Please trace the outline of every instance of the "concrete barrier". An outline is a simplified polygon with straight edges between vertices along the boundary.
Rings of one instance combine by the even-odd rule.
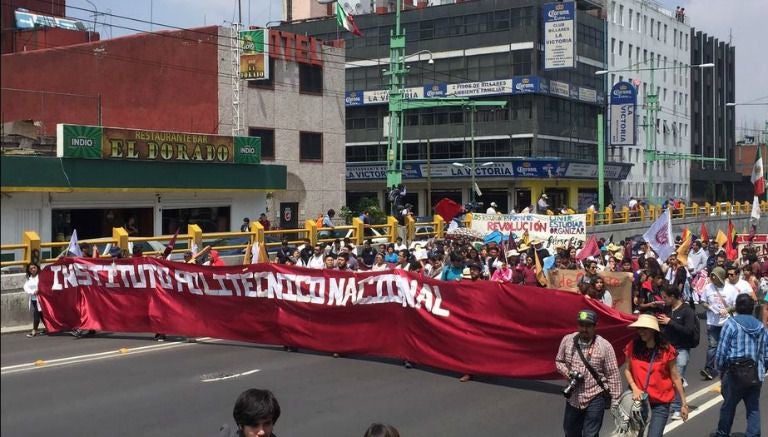
[[[5,274],[0,277],[1,288],[0,291],[0,324],[2,328],[7,328],[11,327],[31,324],[32,320],[32,316],[29,310],[28,296],[23,290],[23,285],[26,279],[26,274]]]

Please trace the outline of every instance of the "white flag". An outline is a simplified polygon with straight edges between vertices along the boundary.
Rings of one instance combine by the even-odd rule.
[[[674,242],[672,234],[671,224],[669,210],[668,208],[651,226],[643,235],[643,239],[648,242],[652,249],[657,254],[660,261],[665,261],[669,256],[675,252]]]
[[[751,217],[755,219],[755,220],[759,220],[760,218],[760,209],[759,200],[757,195],[755,195],[753,201],[752,209],[751,213]]]
[[[78,257],[83,257],[83,254],[80,248],[78,241],[77,232],[75,228],[71,237],[69,244],[67,248],[67,252]]]
[[[260,244],[258,242],[254,242],[251,247],[251,264],[257,264],[259,261],[260,248]]]

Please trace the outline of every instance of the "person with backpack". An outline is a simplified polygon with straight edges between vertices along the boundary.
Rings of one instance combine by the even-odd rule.
[[[662,335],[677,351],[676,363],[680,376],[683,381],[683,387],[688,386],[685,377],[685,373],[690,357],[690,350],[698,346],[700,338],[699,322],[693,309],[683,301],[680,288],[670,283],[662,293],[665,304],[664,311],[656,316],[662,331]],[[680,396],[676,394],[675,399],[671,405],[671,420],[682,420]]]
[[[739,294],[735,301],[735,315],[729,318],[723,326],[715,356],[715,365],[722,376],[721,393],[723,398],[716,435],[718,437],[729,436],[733,424],[736,408],[743,399],[746,410],[746,436],[757,436],[761,435],[760,394],[768,364],[768,332],[760,322],[752,316],[753,309],[755,302],[749,294]]]

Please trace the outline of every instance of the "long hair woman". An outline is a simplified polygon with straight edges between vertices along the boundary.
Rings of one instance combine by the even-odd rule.
[[[686,400],[681,378],[676,364],[677,350],[662,338],[656,317],[648,314],[641,314],[636,321],[628,326],[637,330],[636,337],[625,347],[626,363],[624,374],[633,393],[633,400],[644,402],[644,414],[650,413],[650,419],[647,423],[647,437],[661,437],[669,416],[671,403],[675,400],[675,391],[679,396],[681,404],[680,415],[683,420],[687,420],[688,414],[688,406]]]
[[[23,286],[24,291],[28,294],[29,300],[29,309],[33,316],[33,328],[30,334],[27,334],[27,337],[34,337],[40,335],[39,325],[43,318],[40,304],[38,298],[39,265],[33,263],[27,264],[26,273],[26,280]]]

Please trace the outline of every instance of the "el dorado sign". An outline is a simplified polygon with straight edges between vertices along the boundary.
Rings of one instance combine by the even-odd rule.
[[[252,164],[259,164],[261,139],[257,137],[239,137],[173,132],[62,124],[57,124],[57,157],[69,158],[136,160]]]

